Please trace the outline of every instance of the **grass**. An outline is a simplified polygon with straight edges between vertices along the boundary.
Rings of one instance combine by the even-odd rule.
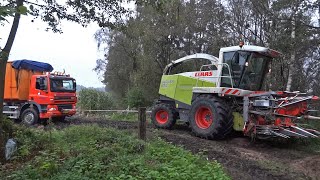
[[[98,117],[101,118],[108,120],[117,121],[122,121],[137,122],[138,120],[138,114],[136,113],[128,113],[122,112],[124,113],[116,112],[103,112],[101,113],[87,113],[87,115],[92,116]],[[147,114],[146,117],[148,122],[151,122],[150,115],[151,114]]]
[[[12,170],[0,170],[0,179],[104,179],[230,179],[224,172],[221,166],[216,162],[209,162],[199,155],[194,155],[190,152],[167,143],[160,139],[156,138],[149,142],[145,143],[139,140],[128,132],[94,126],[72,126],[60,131],[54,130],[50,131],[46,131],[38,129],[28,129],[20,128],[15,135],[19,143],[19,147],[18,154],[11,164],[20,164]]]
[[[136,113],[109,113],[111,114],[106,114],[105,117],[106,119],[115,120],[130,121],[138,121],[138,114]]]
[[[299,141],[294,142],[297,143],[297,149],[305,151],[312,153],[316,153],[320,154],[320,138],[310,138],[306,139],[302,139]],[[305,120],[298,124],[298,126],[305,128],[314,129],[318,131],[320,131],[320,121],[318,120]]]

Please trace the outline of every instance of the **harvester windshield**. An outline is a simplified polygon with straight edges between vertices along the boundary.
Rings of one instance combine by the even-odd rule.
[[[234,87],[247,90],[256,91],[260,90],[266,73],[267,73],[269,61],[272,59],[267,56],[255,52],[239,51],[235,51],[233,52],[225,52],[223,56],[224,59],[223,62],[228,64],[231,70],[233,82]],[[222,78],[221,83],[221,87],[231,87],[231,83],[229,78]],[[224,67],[222,71],[222,76],[228,76],[229,74],[227,67]]]

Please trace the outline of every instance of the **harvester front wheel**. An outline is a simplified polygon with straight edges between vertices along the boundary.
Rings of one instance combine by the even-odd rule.
[[[202,95],[197,98],[192,104],[189,120],[190,120],[190,126],[195,135],[203,138],[212,139],[223,139],[231,133],[233,129],[233,116],[231,111],[228,105],[224,102],[220,98],[208,95]]]
[[[169,129],[170,128],[176,123],[176,113],[173,107],[169,104],[163,103],[158,103],[160,104],[156,104],[152,110],[151,114],[151,118],[152,122],[156,127],[161,128]]]

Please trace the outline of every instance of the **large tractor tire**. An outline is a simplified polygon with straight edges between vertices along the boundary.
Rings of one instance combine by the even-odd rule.
[[[27,126],[31,126],[37,123],[39,118],[39,115],[37,111],[33,108],[29,108],[25,109],[22,113],[20,117],[20,119],[22,123],[23,124]]]
[[[177,117],[176,116],[176,112],[172,105],[164,103],[159,103],[154,106],[151,113],[151,118],[152,122],[156,127],[161,128],[168,129],[172,128],[173,125],[175,125]]]
[[[194,134],[197,136],[208,139],[223,139],[227,137],[233,130],[233,117],[232,112],[227,104],[220,98],[208,95],[201,95],[193,102],[191,107],[189,120],[190,122],[190,126]]]

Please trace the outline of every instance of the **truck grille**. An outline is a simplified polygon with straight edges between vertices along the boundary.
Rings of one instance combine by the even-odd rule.
[[[61,111],[63,109],[72,109],[72,104],[60,104],[58,105],[57,105],[59,110]]]
[[[73,98],[70,96],[58,96],[54,97],[54,100],[70,100]]]

